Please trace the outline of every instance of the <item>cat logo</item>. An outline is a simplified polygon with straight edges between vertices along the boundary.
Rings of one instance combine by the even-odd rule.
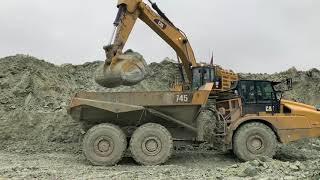
[[[272,106],[266,106],[266,112],[272,112],[273,110]]]
[[[154,21],[160,28],[164,30],[165,29],[167,25],[165,23],[158,19],[155,19]]]

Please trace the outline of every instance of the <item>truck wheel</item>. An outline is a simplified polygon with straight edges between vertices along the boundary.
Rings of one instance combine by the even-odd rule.
[[[277,140],[275,135],[273,131],[267,126],[261,123],[253,122],[254,123],[249,123],[242,126],[237,130],[234,136],[233,141],[233,150],[236,156],[240,159],[244,161],[247,161],[256,159],[262,156],[273,157],[275,154],[277,146]]]
[[[127,147],[127,143],[126,136],[122,130],[119,127],[112,124],[100,124],[91,128],[85,135],[83,141],[83,150],[84,154],[89,161],[94,165],[105,166],[110,166],[114,165],[119,162],[122,158]]]
[[[147,124],[143,125],[136,130],[133,134],[130,141],[130,150],[135,161],[143,165],[157,165],[165,163],[171,155],[173,150],[173,142],[172,137],[169,131],[164,127],[158,124],[152,123]]]

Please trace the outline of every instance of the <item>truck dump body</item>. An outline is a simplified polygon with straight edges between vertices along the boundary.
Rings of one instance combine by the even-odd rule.
[[[125,126],[134,126],[148,122],[156,122],[161,124],[165,122],[167,126],[171,126],[178,125],[193,131],[196,131],[196,124],[195,120],[202,106],[206,104],[213,85],[212,83],[208,83],[197,91],[191,92],[145,92],[108,92],[104,93],[92,92],[87,92],[77,93],[71,102],[69,112],[74,119],[87,122],[98,123],[102,123],[106,122],[113,123],[122,127]]]

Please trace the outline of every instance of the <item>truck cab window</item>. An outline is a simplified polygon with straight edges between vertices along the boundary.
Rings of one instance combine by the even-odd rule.
[[[255,90],[254,82],[252,81],[242,81],[240,84],[240,93],[243,98],[244,102],[247,103],[251,104],[252,103],[256,103]]]
[[[272,86],[270,82],[256,82],[257,96],[257,102],[260,103],[271,103],[272,99],[273,100],[272,96],[274,91]]]

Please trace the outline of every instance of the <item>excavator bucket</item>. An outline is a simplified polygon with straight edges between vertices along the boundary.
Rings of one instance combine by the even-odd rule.
[[[112,88],[117,87],[123,85],[127,86],[131,86],[136,84],[140,82],[145,79],[146,73],[146,67],[147,65],[142,55],[138,53],[128,50],[123,54],[114,56],[110,61],[109,59],[96,70],[95,75],[95,81],[100,85],[107,88]]]

